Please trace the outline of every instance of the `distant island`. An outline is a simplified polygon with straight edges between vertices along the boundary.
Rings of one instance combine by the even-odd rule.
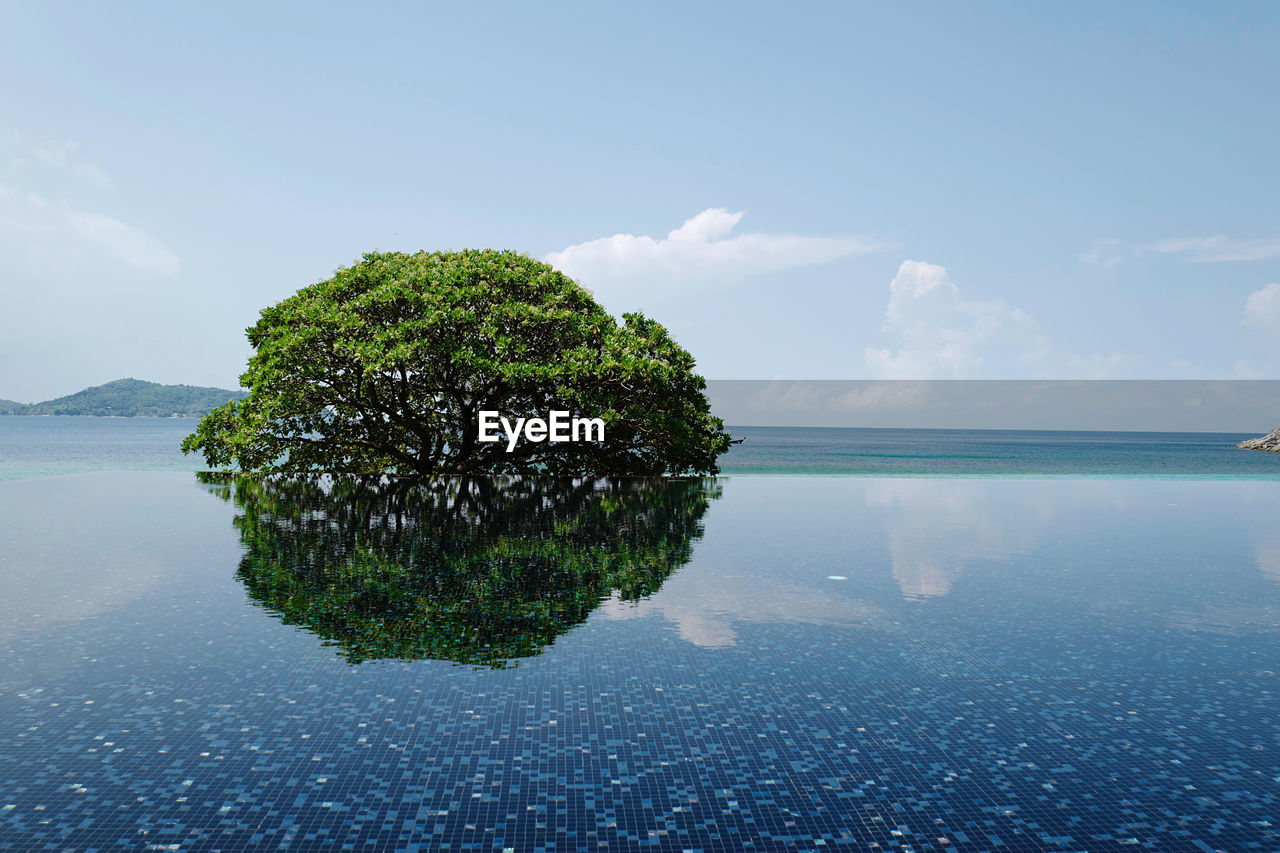
[[[46,402],[26,404],[0,399],[0,415],[42,416],[49,415],[113,417],[202,417],[229,400],[245,398],[246,392],[218,388],[181,385],[166,385],[129,378],[113,381]]]

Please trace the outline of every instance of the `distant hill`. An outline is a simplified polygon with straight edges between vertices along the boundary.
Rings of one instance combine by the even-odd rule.
[[[234,399],[242,399],[247,393],[217,388],[180,385],[165,385],[134,379],[121,379],[53,400],[29,405],[0,399],[0,414],[37,416],[45,415],[144,417],[202,417],[214,408]]]

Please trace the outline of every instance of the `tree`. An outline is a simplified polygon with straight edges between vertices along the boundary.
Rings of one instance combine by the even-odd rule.
[[[249,396],[214,409],[182,444],[185,453],[201,451],[210,467],[236,466],[245,471],[319,471],[420,477],[528,472],[567,476],[714,473],[730,438],[712,415],[692,356],[673,341],[663,326],[640,314],[626,314],[619,324],[582,287],[547,265],[513,251],[469,250],[457,252],[369,253],[362,261],[263,310],[247,335],[254,352],[240,381]],[[605,442],[521,442],[509,453],[506,442],[479,442],[478,413],[489,410],[510,418],[546,418],[553,409],[604,420]]]
[[[632,602],[656,593],[668,576],[691,559],[693,543],[703,535],[703,516],[722,490],[717,481],[675,478],[549,480],[542,478],[450,478],[421,483],[346,477],[207,475],[199,475],[215,494],[234,503],[243,550],[237,574],[251,598],[285,622],[311,631],[353,664],[372,659],[431,659],[503,669],[516,659],[535,655],[583,621],[609,596]]]

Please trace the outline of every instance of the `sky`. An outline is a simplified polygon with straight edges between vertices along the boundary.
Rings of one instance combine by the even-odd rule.
[[[547,261],[582,282],[614,314],[640,309],[665,324],[709,379],[1032,378],[1280,378],[1280,108],[1280,7],[1273,3],[871,4],[242,4],[48,4],[0,4],[0,287],[0,398],[33,403],[121,377],[234,388],[251,351],[243,335],[261,310],[374,250],[513,248]]]

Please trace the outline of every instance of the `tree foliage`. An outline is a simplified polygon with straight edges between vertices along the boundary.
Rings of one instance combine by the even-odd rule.
[[[250,394],[212,411],[183,445],[184,452],[200,451],[211,466],[263,471],[316,471],[429,476],[491,474],[534,471],[552,475],[644,475],[717,472],[716,458],[729,447],[721,420],[710,415],[703,379],[694,372],[694,360],[658,323],[640,314],[626,314],[620,324],[581,287],[549,266],[513,251],[375,253],[265,310],[247,333],[254,352],[240,383]],[[605,442],[525,442],[507,453],[506,442],[479,443],[477,421],[480,410],[496,410],[508,417],[545,417],[553,409],[605,420]]]
[[[717,482],[666,477],[632,480],[440,479],[424,483],[299,476],[254,476],[200,475],[215,493],[234,502],[244,551],[237,574],[252,599],[286,622],[314,632],[352,664],[371,659],[433,659],[501,669],[517,658],[534,655],[585,619],[610,595],[630,602],[656,592],[667,577],[690,559],[709,502],[721,494]]]

